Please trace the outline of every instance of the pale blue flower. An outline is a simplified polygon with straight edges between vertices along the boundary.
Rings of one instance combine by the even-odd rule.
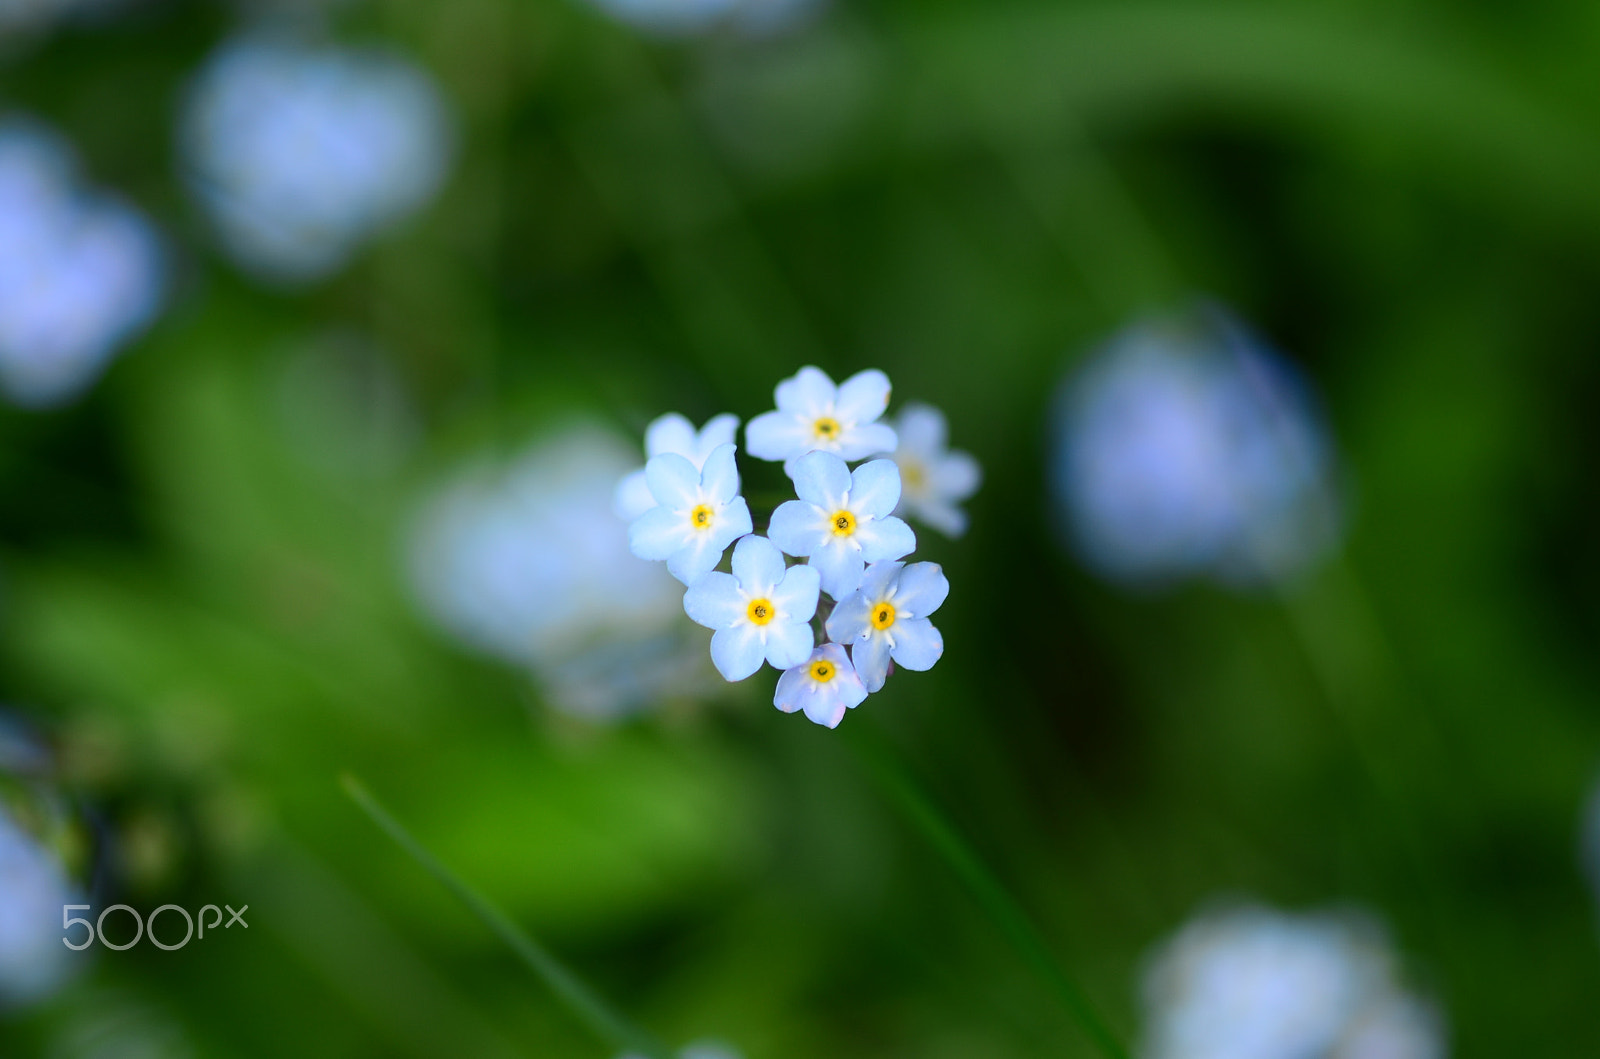
[[[594,5],[616,19],[652,33],[671,35],[702,33],[724,26],[754,34],[770,33],[791,24],[799,15],[817,4],[818,0],[592,0]]]
[[[810,624],[820,598],[818,572],[807,566],[786,567],[783,553],[766,538],[748,534],[736,543],[732,558],[732,575],[713,571],[690,587],[683,598],[685,612],[696,622],[715,631],[711,643],[711,657],[718,671],[729,681],[743,680],[756,672],[764,660],[781,671],[801,664],[809,657],[815,640]]]
[[[774,704],[781,711],[789,713],[803,710],[810,720],[831,729],[837,727],[847,710],[855,707],[865,700],[868,693],[842,646],[831,642],[817,646],[807,661],[784,672],[776,686]]]
[[[786,471],[793,476],[795,461],[813,450],[831,453],[849,462],[896,450],[898,440],[892,427],[878,421],[886,409],[890,395],[889,379],[876,369],[859,372],[837,386],[822,370],[807,365],[794,376],[779,383],[775,392],[777,410],[758,415],[746,427],[747,450],[759,459],[784,462]]]
[[[792,475],[799,500],[784,502],[773,514],[768,535],[785,553],[807,558],[821,575],[821,588],[837,601],[858,588],[866,563],[897,559],[915,549],[916,537],[904,521],[891,515],[901,497],[900,473],[891,459],[879,459],[863,464],[852,473],[840,457],[828,452],[812,452],[794,462]]]
[[[1225,315],[1214,312],[1139,324],[1123,332],[1076,373],[1061,399],[1054,484],[1076,546],[1086,563],[1110,579],[1155,582],[1206,572],[1230,582],[1288,577],[1326,551],[1337,535],[1330,487],[1331,447],[1301,382],[1285,364],[1253,341]]]
[[[734,444],[739,423],[738,417],[728,414],[716,415],[697,432],[689,420],[677,413],[669,413],[654,420],[646,430],[646,459],[665,453],[675,453],[688,459],[697,471],[702,470],[710,453],[723,444]],[[618,485],[615,500],[616,513],[630,523],[657,504],[650,492],[645,472],[642,467],[628,474]]]
[[[53,405],[74,397],[96,378],[122,345],[151,321],[159,305],[164,285],[162,252],[155,234],[143,217],[119,202],[81,188],[70,151],[58,137],[29,121],[12,118],[0,122],[0,388],[15,403],[32,406]]]
[[[62,906],[83,902],[56,857],[19,826],[4,808],[0,808],[0,1007],[19,1005],[40,999],[54,991],[89,954],[71,951],[62,944]]]
[[[682,588],[659,564],[642,561],[629,552],[627,528],[610,511],[615,482],[633,460],[633,445],[594,424],[574,423],[539,441],[506,465],[486,460],[462,469],[428,499],[411,535],[410,574],[424,611],[450,633],[473,648],[527,669],[537,680],[548,702],[566,712],[591,718],[620,716],[674,697],[697,697],[717,683],[705,661],[697,630],[682,617]]]
[[[194,189],[209,213],[228,252],[246,269],[269,280],[287,281],[317,278],[338,269],[362,241],[428,202],[441,183],[451,151],[449,121],[433,82],[422,70],[384,53],[299,45],[285,40],[247,38],[225,45],[204,68],[192,88],[182,122],[182,145]]]
[[[950,450],[947,445],[947,426],[944,414],[933,406],[909,402],[892,424],[900,443],[891,455],[901,472],[902,498],[896,513],[920,520],[952,538],[963,535],[967,526],[967,515],[958,505],[972,496],[981,483],[981,471],[976,460],[966,452]]]
[[[698,469],[685,457],[669,452],[654,457],[646,465],[647,484],[658,505],[635,520],[628,529],[631,551],[642,559],[666,560],[669,572],[689,586],[714,569],[730,543],[753,530],[751,519],[744,497],[738,495],[739,483],[734,444],[719,445],[706,459],[703,469]]]
[[[825,624],[830,639],[850,646],[853,664],[868,692],[879,692],[887,679],[890,660],[907,669],[926,672],[943,656],[943,637],[927,617],[945,601],[950,586],[939,565],[923,561],[909,565],[894,561],[880,561],[868,566],[857,591],[839,602]]]
[[[1371,921],[1342,914],[1291,915],[1256,906],[1207,913],[1189,924],[1157,953],[1145,976],[1147,1027],[1143,1056],[1152,1059],[1443,1059],[1443,1029],[1430,1009],[1407,994],[1396,981],[1395,961],[1380,930]]]

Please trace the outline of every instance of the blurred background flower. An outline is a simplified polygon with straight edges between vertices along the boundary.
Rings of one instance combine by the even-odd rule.
[[[1146,1024],[1142,1057],[1149,1059],[1440,1059],[1446,1054],[1443,1028],[1435,1011],[1401,989],[1386,938],[1373,920],[1349,914],[1290,914],[1250,905],[1202,913],[1162,947],[1148,964],[1144,981]]]
[[[659,564],[636,559],[628,549],[627,525],[612,511],[616,486],[638,461],[630,446],[595,424],[579,423],[554,432],[502,468],[482,460],[460,472],[428,501],[415,532],[410,561],[411,575],[425,609],[442,626],[471,647],[529,669],[539,680],[550,703],[578,715],[602,720],[710,690],[704,647],[683,614],[682,588]]]
[[[434,195],[447,169],[451,132],[444,106],[431,79],[416,66],[382,52],[310,45],[268,36],[246,36],[223,45],[192,84],[182,117],[182,153],[188,181],[210,217],[227,252],[244,268],[270,281],[312,280],[339,269],[360,243],[422,206]]]
[[[821,0],[589,0],[614,18],[648,31],[670,35],[695,33],[723,27],[754,34],[770,33],[790,25],[810,9],[821,5]]]
[[[1060,401],[1052,484],[1079,554],[1099,574],[1117,580],[1149,583],[1202,573],[1233,582],[1283,579],[1308,564],[1335,543],[1336,519],[1330,478],[1332,449],[1298,374],[1220,311],[1211,308],[1190,315],[1143,320],[1122,331],[1073,374]]]
[[[32,406],[57,404],[73,397],[95,380],[120,347],[154,317],[163,287],[162,256],[154,233],[144,217],[116,200],[81,187],[72,152],[59,137],[36,122],[14,116],[0,120],[0,387],[14,403]]]

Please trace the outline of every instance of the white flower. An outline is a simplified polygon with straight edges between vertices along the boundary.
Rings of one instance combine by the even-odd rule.
[[[895,430],[878,420],[889,402],[890,382],[880,370],[861,371],[837,387],[822,370],[808,366],[776,386],[777,410],[755,417],[746,428],[747,449],[759,459],[785,462],[785,469],[792,477],[795,460],[811,451],[826,451],[850,462],[897,449]]]
[[[1330,1059],[1440,1059],[1443,1054],[1443,1029],[1397,984],[1393,957],[1380,930],[1368,920],[1344,915],[1290,915],[1255,906],[1207,913],[1189,924],[1157,954],[1146,975],[1147,1035],[1141,1054],[1151,1059],[1286,1059],[1324,1055]]]
[[[879,692],[886,681],[890,659],[909,670],[924,671],[931,669],[943,653],[943,638],[927,617],[943,603],[949,593],[949,583],[937,564],[925,562],[909,564],[884,560],[868,567],[857,592],[840,601],[826,622],[828,636],[839,643],[851,645],[852,661],[868,692]]]
[[[16,403],[32,406],[56,404],[77,395],[98,376],[120,346],[149,322],[159,306],[163,285],[163,256],[156,235],[144,218],[120,203],[81,188],[69,150],[59,138],[26,120],[8,119],[0,123],[0,388]]]
[[[647,459],[665,453],[675,453],[688,459],[697,471],[702,470],[711,452],[721,445],[734,443],[739,422],[737,417],[730,414],[715,415],[698,433],[686,418],[676,413],[669,413],[654,420],[647,429],[645,437]],[[632,472],[619,483],[615,497],[615,505],[618,515],[630,523],[657,504],[650,492],[643,467]]]
[[[635,520],[629,528],[630,549],[640,558],[667,561],[668,570],[686,585],[691,585],[715,568],[727,546],[753,529],[746,501],[738,494],[739,484],[734,445],[726,443],[713,450],[700,471],[685,457],[669,452],[654,457],[646,465],[647,484],[658,505]]]
[[[1289,576],[1323,553],[1336,537],[1334,506],[1327,483],[1332,458],[1330,445],[1301,382],[1290,369],[1219,312],[1142,324],[1127,329],[1076,373],[1061,402],[1054,486],[1084,561],[1109,578],[1135,582],[1160,581],[1196,572],[1244,582]]]
[[[957,505],[975,494],[981,480],[981,471],[975,459],[969,453],[947,449],[947,426],[944,414],[930,405],[908,402],[893,424],[900,443],[892,455],[901,472],[902,498],[896,514],[910,515],[951,537],[960,537],[967,528],[967,516]]]
[[[57,859],[13,821],[4,809],[0,809],[0,1007],[38,1000],[53,991],[89,954],[72,952],[62,944],[61,920],[62,906],[80,901]],[[79,940],[80,928],[74,928],[73,940]]]
[[[834,729],[840,723],[847,709],[855,707],[865,700],[868,692],[853,667],[843,647],[835,643],[826,643],[817,647],[806,662],[788,670],[778,680],[773,705],[787,714],[802,709],[808,718],[818,724]]]
[[[807,565],[786,568],[783,553],[766,538],[750,535],[738,540],[732,556],[732,575],[713,571],[689,588],[684,597],[684,610],[695,622],[716,631],[711,640],[711,657],[719,672],[729,681],[742,680],[758,671],[763,659],[781,671],[801,664],[810,654],[815,639],[810,624],[819,599],[819,575]]]
[[[812,452],[795,462],[792,474],[799,500],[782,503],[773,514],[768,536],[788,554],[806,558],[821,574],[821,588],[837,601],[857,590],[866,563],[901,558],[917,546],[914,534],[904,521],[891,515],[901,496],[900,475],[892,460],[872,460],[851,472],[839,456],[825,452]]]
[[[301,45],[287,41],[248,37],[224,46],[197,77],[182,117],[182,144],[195,192],[209,212],[227,250],[242,266],[271,281],[316,279],[340,267],[361,241],[424,204],[438,190],[451,152],[449,120],[431,78],[415,66],[383,53]]]
[[[425,613],[467,646],[525,668],[537,677],[547,702],[564,712],[593,719],[613,717],[641,710],[672,696],[696,696],[716,684],[702,653],[698,631],[682,618],[682,588],[661,566],[630,555],[627,529],[610,511],[614,484],[633,459],[633,445],[593,424],[574,424],[538,442],[508,466],[486,462],[463,469],[429,498],[412,535],[410,572]]]

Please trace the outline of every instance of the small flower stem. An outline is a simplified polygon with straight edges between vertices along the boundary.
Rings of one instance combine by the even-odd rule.
[[[613,1048],[655,1059],[670,1059],[670,1053],[620,1013],[484,897],[448,869],[427,850],[382,806],[363,784],[347,774],[340,779],[344,791],[373,822],[469,908],[505,944],[544,982],[559,1001],[601,1041]]]
[[[970,890],[974,898],[1026,963],[1049,987],[1099,1051],[1109,1059],[1129,1059],[1129,1052],[1076,982],[1068,974],[1021,905],[911,775],[881,738],[868,732],[862,725],[844,725],[845,740],[889,799]]]

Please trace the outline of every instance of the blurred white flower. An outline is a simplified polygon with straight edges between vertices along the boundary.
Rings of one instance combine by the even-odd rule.
[[[1329,482],[1332,448],[1297,375],[1218,311],[1179,319],[1144,322],[1126,329],[1076,372],[1064,391],[1059,410],[1052,483],[1083,561],[1107,578],[1150,583],[1203,572],[1233,583],[1286,578],[1313,561],[1334,543],[1337,527]]]
[[[83,902],[57,859],[27,832],[22,829],[4,808],[0,808],[0,1007],[23,1004],[43,998],[60,985],[74,968],[74,964],[83,962],[88,954],[73,952],[62,944],[62,906]]]
[[[125,341],[151,321],[159,304],[163,285],[162,253],[153,230],[141,216],[119,202],[81,187],[70,151],[60,139],[31,121],[10,117],[0,122],[0,387],[13,402],[31,406],[51,405],[70,399],[90,384]]]
[[[898,448],[889,455],[901,469],[902,497],[896,513],[920,520],[952,538],[964,535],[968,517],[958,505],[972,496],[981,482],[981,471],[977,462],[969,453],[948,449],[946,418],[940,410],[926,404],[908,403],[891,425],[898,437]]]
[[[704,652],[681,608],[682,587],[660,565],[637,559],[629,551],[627,527],[613,517],[612,500],[615,483],[634,463],[633,447],[602,428],[578,423],[534,445],[508,468],[482,464],[466,469],[431,497],[414,529],[410,557],[412,580],[426,612],[443,627],[471,647],[529,669],[539,680],[553,706],[587,717],[612,717],[636,711],[668,697],[695,694],[708,685]]]
[[[362,241],[426,203],[438,189],[451,153],[450,123],[433,81],[417,67],[384,53],[299,45],[281,40],[249,37],[224,45],[201,72],[192,87],[182,119],[181,144],[191,183],[215,224],[225,248],[243,267],[270,281],[312,280],[339,269]]]
[[[1363,918],[1332,914],[1294,915],[1248,906],[1202,914],[1162,946],[1148,965],[1143,983],[1146,1018],[1143,1059],[1441,1059],[1446,1054],[1443,1026],[1432,1008],[1404,992],[1397,981],[1393,958],[1381,930]]]
[[[821,0],[591,0],[594,5],[612,17],[648,32],[665,35],[690,35],[725,27],[751,35],[761,35],[779,31],[793,24],[810,9],[819,6]]]

